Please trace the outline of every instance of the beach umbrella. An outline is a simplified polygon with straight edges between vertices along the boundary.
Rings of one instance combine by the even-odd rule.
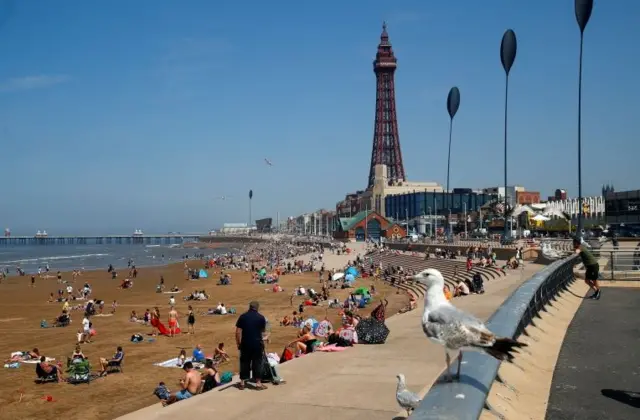
[[[310,329],[313,334],[315,334],[315,330],[316,331],[319,324],[317,320],[316,319],[311,317],[304,321],[304,326],[306,326]]]
[[[363,287],[360,287],[356,289],[354,293],[357,295],[366,295],[370,294],[369,290],[367,288]]]
[[[339,280],[345,277],[345,274],[341,272],[337,273],[336,273],[332,276],[332,280],[335,281]]]
[[[345,272],[346,274],[350,274],[354,276],[355,278],[359,274],[356,268],[354,267],[349,267]]]
[[[333,331],[333,327],[330,321],[326,320],[323,320],[323,321],[319,323],[316,329],[315,335],[319,337],[325,338],[329,336],[332,332]]]
[[[387,326],[382,322],[374,318],[366,318],[360,320],[355,329],[356,331],[359,343],[366,344],[384,344],[390,332]]]

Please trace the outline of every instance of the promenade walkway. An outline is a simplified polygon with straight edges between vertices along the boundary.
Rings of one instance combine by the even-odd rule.
[[[584,300],[570,325],[562,346],[554,374],[546,417],[549,420],[579,419],[583,420],[626,419],[638,418],[640,411],[640,360],[638,356],[640,325],[638,306],[640,302],[640,288],[628,287],[605,287],[602,293],[602,299],[598,301]]]
[[[201,395],[165,408],[161,407],[159,403],[120,418],[122,420],[141,420],[187,418],[215,418],[253,420],[269,418],[317,420],[331,418],[343,420],[365,418],[369,420],[390,420],[400,411],[395,400],[396,373],[405,373],[409,387],[416,391],[426,391],[444,367],[444,354],[442,349],[425,338],[420,327],[422,304],[414,311],[392,317],[386,320],[391,332],[386,344],[375,346],[360,345],[340,353],[315,353],[278,366],[280,374],[288,383],[278,386],[270,386],[268,390],[260,392],[250,390],[240,391],[230,386]],[[457,299],[455,304],[483,319],[488,318],[515,288],[542,267],[530,264],[525,269],[495,281],[485,283],[486,294]]]

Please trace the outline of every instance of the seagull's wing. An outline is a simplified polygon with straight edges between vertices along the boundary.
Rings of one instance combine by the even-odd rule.
[[[451,305],[443,305],[428,313],[428,322],[423,328],[425,332],[429,337],[442,342],[446,346],[453,349],[471,346],[480,347],[489,347],[493,345],[495,341],[495,335],[486,327],[484,323],[472,315],[462,311]]]
[[[406,389],[396,392],[396,398],[399,405],[404,408],[408,408],[417,409],[421,401],[419,397],[414,393]]]

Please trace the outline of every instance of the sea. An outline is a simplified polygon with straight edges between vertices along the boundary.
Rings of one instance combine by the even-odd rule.
[[[28,274],[37,273],[39,267],[44,271],[48,263],[51,272],[62,271],[107,269],[110,263],[116,268],[127,267],[130,259],[137,267],[154,266],[159,266],[182,261],[185,257],[192,258],[197,255],[203,254],[208,256],[214,253],[218,255],[233,251],[231,249],[225,248],[208,249],[184,248],[180,245],[133,245],[117,244],[115,245],[47,245],[25,246],[6,246],[0,247],[0,269],[9,268],[11,276],[16,273],[16,266],[22,268]]]

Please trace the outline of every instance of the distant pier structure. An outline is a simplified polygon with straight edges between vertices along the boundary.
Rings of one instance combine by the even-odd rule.
[[[0,237],[0,246],[14,246],[25,245],[29,246],[40,245],[88,245],[119,244],[130,245],[134,244],[145,245],[165,245],[180,244],[198,241],[202,235],[198,234],[166,234],[162,235],[146,234],[130,234],[128,235],[109,235],[87,236],[74,235],[60,236],[37,235],[33,236],[8,236]]]

